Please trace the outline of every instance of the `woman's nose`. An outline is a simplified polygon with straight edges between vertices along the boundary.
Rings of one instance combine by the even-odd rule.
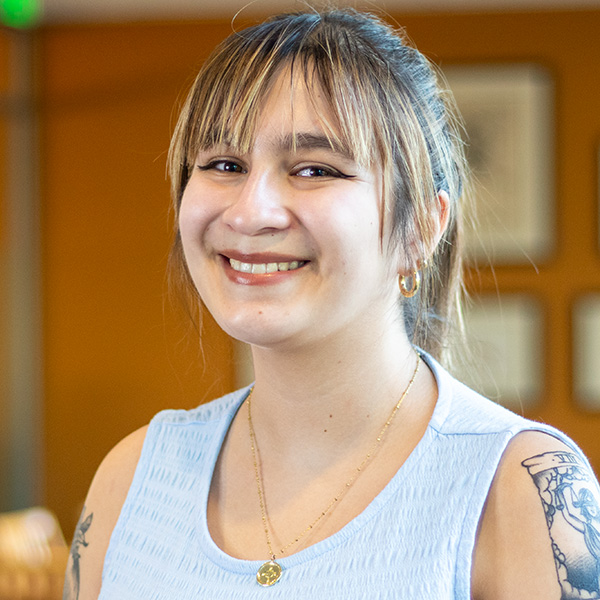
[[[271,173],[265,171],[261,172],[252,172],[237,186],[232,191],[232,202],[223,213],[223,219],[226,224],[239,233],[246,235],[255,235],[275,230],[281,230],[286,228],[290,225],[291,215],[286,205],[283,188],[283,182]]]

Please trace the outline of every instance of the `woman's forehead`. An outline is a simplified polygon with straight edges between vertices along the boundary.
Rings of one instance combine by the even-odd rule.
[[[343,143],[338,119],[318,82],[309,82],[297,73],[287,71],[280,74],[260,107],[255,135],[269,134],[278,140],[278,144],[289,149],[300,147],[324,147],[349,153],[348,143]]]

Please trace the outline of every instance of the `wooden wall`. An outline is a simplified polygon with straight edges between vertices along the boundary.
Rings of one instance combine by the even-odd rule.
[[[165,267],[170,244],[169,191],[165,175],[165,162],[176,100],[209,47],[227,32],[224,27],[183,28],[175,26],[57,27],[41,31],[41,129],[45,323],[46,453],[46,503],[57,512],[67,530],[72,529],[93,474],[103,456],[119,439],[147,422],[160,408],[192,407],[233,387],[230,342],[209,323],[202,343],[207,365],[203,366],[199,344],[182,316],[171,310],[165,298]]]
[[[227,21],[192,23],[48,27],[39,31],[40,64],[44,295],[46,504],[58,513],[66,530],[71,531],[95,468],[111,446],[164,407],[190,407],[233,387],[230,342],[210,326],[204,341],[205,367],[200,366],[199,352],[193,338],[186,343],[182,319],[164,305],[164,273],[171,231],[167,224],[168,186],[165,177],[165,155],[174,118],[173,106],[210,48],[231,30]],[[596,467],[600,467],[599,415],[584,414],[573,402],[571,370],[571,310],[574,297],[583,290],[600,289],[600,256],[597,249],[597,207],[596,150],[600,134],[600,112],[595,94],[600,88],[600,11],[479,15],[396,16],[422,51],[441,63],[536,61],[550,68],[556,83],[556,251],[536,275],[531,267],[497,268],[496,275],[500,292],[527,291],[542,299],[546,313],[546,383],[543,403],[530,415],[561,427],[580,442]],[[483,269],[481,291],[496,289],[491,274]]]
[[[600,469],[600,415],[587,413],[576,405],[573,390],[573,359],[572,316],[575,302],[583,293],[600,290],[600,253],[598,243],[598,151],[600,143],[600,105],[596,91],[600,89],[600,10],[580,12],[445,16],[404,18],[400,20],[420,48],[440,64],[535,62],[546,67],[555,81],[555,133],[555,249],[547,260],[537,265],[539,273],[531,264],[519,267],[501,266],[481,270],[473,280],[479,282],[472,287],[474,292],[526,293],[540,301],[544,311],[544,328],[540,342],[544,344],[544,384],[542,401],[527,416],[553,424],[573,436],[589,455],[596,470]]]

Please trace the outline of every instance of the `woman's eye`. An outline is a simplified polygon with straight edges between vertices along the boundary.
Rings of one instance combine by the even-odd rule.
[[[239,164],[233,161],[229,160],[217,160],[209,162],[205,165],[198,165],[199,169],[204,171],[213,170],[226,173],[246,173],[246,169]]]
[[[308,166],[298,169],[294,174],[295,176],[300,177],[314,178],[331,177],[343,178],[350,177],[334,169],[326,167],[314,166]]]

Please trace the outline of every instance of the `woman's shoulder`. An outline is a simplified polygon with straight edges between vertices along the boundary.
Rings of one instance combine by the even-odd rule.
[[[428,362],[435,376],[438,389],[438,402],[432,423],[432,427],[441,433],[452,434],[490,434],[508,432],[516,433],[521,430],[539,426],[546,430],[545,425],[532,422],[485,397],[460,381],[438,363],[428,357]]]
[[[183,425],[187,424],[212,422],[230,416],[232,411],[236,411],[241,402],[247,395],[251,386],[242,388],[221,397],[202,404],[192,409],[172,409],[164,410],[156,414],[151,422],[151,426],[163,424]]]
[[[65,600],[78,599],[96,599],[100,591],[102,570],[105,556],[111,536],[133,479],[149,426],[144,426],[120,441],[106,456],[98,468],[89,490],[82,513],[74,534],[65,580],[64,596]]]
[[[455,435],[462,434],[467,435],[498,434],[509,440],[518,435],[527,432],[542,432],[542,436],[537,439],[546,439],[550,436],[562,441],[566,445],[578,450],[576,446],[563,432],[548,424],[527,418],[482,395],[461,381],[429,356],[425,355],[425,359],[433,371],[438,388],[438,400],[431,424],[432,428],[443,434]],[[536,439],[535,434],[531,439]]]
[[[518,597],[539,598],[596,597],[600,594],[598,572],[600,546],[591,541],[600,539],[600,490],[595,476],[587,460],[572,442],[543,431],[528,430],[517,434],[509,443],[502,457],[492,484],[481,519],[473,566],[473,598],[501,600]]]
[[[179,446],[190,441],[189,435],[202,435],[203,424],[209,424],[210,435],[215,435],[219,428],[214,426],[216,421],[222,421],[224,428],[249,389],[243,388],[190,410],[165,410],[158,413],[149,424],[128,435],[108,453],[98,468],[89,490],[81,517],[75,532],[65,583],[65,599],[97,598],[100,590],[102,571],[107,550],[114,530],[137,473],[144,470],[155,457],[158,446],[162,452],[176,456],[182,456]]]

